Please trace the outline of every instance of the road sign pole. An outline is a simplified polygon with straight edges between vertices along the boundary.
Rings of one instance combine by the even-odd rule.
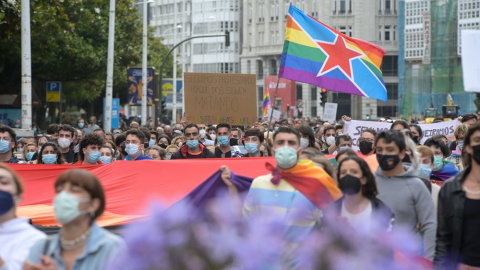
[[[22,67],[21,88],[21,114],[22,122],[21,120],[22,129],[28,130],[32,128],[32,99],[31,66],[31,47],[30,24],[30,0],[23,0],[21,3],[21,33],[22,37],[21,42]]]
[[[62,84],[60,81],[59,96],[60,97],[59,104],[59,118],[58,123],[62,123]]]

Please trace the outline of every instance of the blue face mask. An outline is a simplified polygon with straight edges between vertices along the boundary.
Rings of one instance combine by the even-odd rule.
[[[197,148],[199,143],[198,140],[188,140],[186,141],[186,145],[187,145],[189,149],[195,149]]]
[[[417,170],[417,173],[420,178],[429,179],[431,175],[432,170],[430,166],[424,164],[420,164]]]
[[[280,128],[276,126],[275,128],[274,126],[274,131],[276,131]]]
[[[32,160],[33,156],[35,153],[36,152],[28,152],[26,155],[27,160],[30,161]]]
[[[463,148],[463,144],[464,142],[463,141],[459,141],[458,144],[460,150],[464,149]]]
[[[3,153],[1,154],[8,152],[10,149],[9,145],[9,141],[0,140],[0,153]]]
[[[224,146],[228,145],[229,141],[229,138],[226,136],[219,136],[221,137],[217,137],[219,138],[217,139],[221,146]]]
[[[155,144],[155,140],[151,139],[149,141],[149,147],[156,145]]]
[[[277,163],[278,167],[282,168],[283,169],[287,169],[292,168],[296,164],[298,159],[297,150],[294,149],[286,145],[286,146],[281,147],[275,149],[275,159]]]
[[[2,215],[8,212],[14,205],[14,200],[12,194],[6,191],[4,191],[0,190],[0,215]]]
[[[96,163],[100,157],[101,155],[102,154],[98,151],[93,151],[89,153],[88,157],[87,157],[90,162],[92,163]]]
[[[258,144],[256,143],[246,143],[245,146],[245,148],[249,154],[254,154],[258,152]]]
[[[37,130],[37,128],[33,128],[33,131],[36,132]]]
[[[84,128],[84,123],[79,123],[78,126],[80,128]]]
[[[110,164],[112,161],[111,157],[106,156],[103,156],[99,157],[99,160],[104,164]]]
[[[441,169],[442,168],[444,164],[443,165],[443,161],[442,157],[439,157],[435,156],[434,159],[434,166],[433,171],[437,171]]]
[[[340,151],[348,149],[350,147],[340,147]]]
[[[55,154],[44,154],[46,155],[42,155],[42,160],[44,164],[55,164],[57,160],[57,155]]]

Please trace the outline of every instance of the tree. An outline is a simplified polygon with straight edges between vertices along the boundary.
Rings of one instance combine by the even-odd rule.
[[[31,0],[32,86],[45,105],[45,81],[63,81],[63,94],[68,105],[77,105],[81,107],[85,107],[98,115],[102,113],[102,106],[97,106],[105,92],[107,55],[109,12],[109,1],[103,0],[61,0],[57,1],[43,0]],[[116,0],[115,58],[113,96],[121,98],[121,104],[127,101],[126,88],[127,76],[126,71],[129,66],[134,66],[141,63],[142,29],[141,18],[133,0]],[[0,17],[0,46],[2,50],[0,57],[0,93],[21,93],[21,55],[20,2],[13,0],[0,0],[0,13],[5,15]],[[153,50],[157,53],[161,53],[168,49],[158,42]]]

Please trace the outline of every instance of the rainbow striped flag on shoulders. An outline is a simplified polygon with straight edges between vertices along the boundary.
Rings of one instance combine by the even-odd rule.
[[[333,29],[311,17],[292,5],[290,5],[287,20],[286,35],[279,73],[280,77],[311,84],[333,91],[368,97],[387,101],[387,93],[380,68],[385,51],[380,47],[362,40],[356,39],[345,35]]]

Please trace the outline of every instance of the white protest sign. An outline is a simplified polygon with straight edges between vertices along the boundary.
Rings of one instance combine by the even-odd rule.
[[[272,113],[272,107],[269,106],[267,110],[267,116],[269,120],[271,115],[272,121],[273,122],[275,122],[280,120],[281,116],[281,111],[274,109],[273,110],[273,116]]]
[[[472,92],[480,92],[480,67],[478,64],[480,61],[480,52],[478,49],[478,44],[480,44],[480,30],[475,30],[465,29],[461,31],[462,68],[463,76],[464,87],[465,91]]]
[[[372,129],[379,133],[386,130],[389,130],[391,126],[391,123],[383,122],[365,121],[361,121],[353,120],[351,121],[346,121],[344,127],[344,133],[345,133],[349,134],[352,138],[352,149],[356,151],[360,150],[359,149],[358,144],[358,140],[361,136],[362,132],[366,129]]]
[[[449,121],[436,123],[426,124],[420,124],[418,125],[422,128],[423,136],[422,140],[419,142],[422,144],[429,138],[435,135],[440,134],[444,135],[450,140],[454,139],[454,132],[456,127],[461,124],[461,122],[457,120],[451,120]]]
[[[330,123],[334,123],[336,119],[337,109],[338,104],[336,103],[325,103],[324,113],[323,120],[328,122]]]
[[[381,122],[365,121],[359,121],[354,120],[345,122],[344,129],[344,133],[349,134],[352,138],[352,148],[355,150],[359,150],[358,145],[358,140],[361,136],[362,132],[366,129],[373,129],[379,133],[386,130],[389,130],[392,124],[392,123]],[[422,129],[423,135],[423,139],[419,142],[422,144],[429,138],[435,135],[440,134],[445,135],[449,139],[453,139],[455,128],[461,123],[457,120],[452,120],[450,121],[437,123],[425,124],[418,124]]]

